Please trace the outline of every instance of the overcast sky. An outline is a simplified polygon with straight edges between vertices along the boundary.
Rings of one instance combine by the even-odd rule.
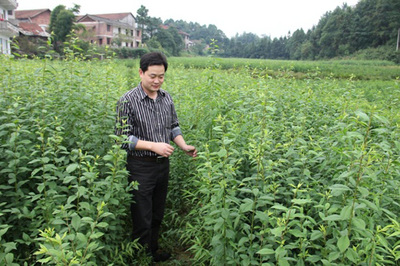
[[[345,2],[350,6],[356,5],[359,0],[252,0],[236,1],[214,0],[196,0],[194,1],[182,0],[114,0],[110,1],[94,0],[17,0],[18,4],[18,10],[50,8],[51,10],[58,5],[62,4],[71,9],[75,3],[81,6],[80,10],[80,14],[96,14],[109,13],[130,12],[135,16],[141,5],[145,6],[149,11],[149,16],[161,18],[163,21],[167,19],[182,20],[189,22],[196,22],[202,25],[206,25],[213,24],[230,38],[237,34],[248,33],[253,33],[261,36],[266,35],[273,38],[285,36],[289,31],[293,32],[298,29],[302,28],[306,31],[316,25],[321,17],[328,11],[332,11],[338,6],[342,6]]]

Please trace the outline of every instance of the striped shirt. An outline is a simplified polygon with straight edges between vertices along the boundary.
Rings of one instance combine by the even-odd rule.
[[[126,149],[130,155],[139,156],[158,156],[154,152],[146,150],[135,150],[138,140],[169,143],[177,136],[182,134],[179,125],[178,120],[173,101],[169,93],[162,89],[158,90],[158,95],[156,99],[151,99],[144,91],[140,83],[137,87],[125,93],[119,100],[117,104],[117,113],[115,135],[127,135],[128,143],[122,144],[122,148]]]

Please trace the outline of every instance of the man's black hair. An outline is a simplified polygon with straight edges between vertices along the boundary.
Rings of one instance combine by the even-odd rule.
[[[158,65],[164,65],[165,71],[167,71],[168,65],[167,59],[166,59],[165,55],[159,52],[152,52],[145,54],[141,57],[140,62],[140,69],[144,72],[146,72],[147,71],[149,66]]]

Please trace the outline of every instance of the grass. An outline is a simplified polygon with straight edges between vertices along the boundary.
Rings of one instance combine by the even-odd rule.
[[[200,68],[215,67],[222,70],[234,70],[247,69],[252,72],[257,73],[257,76],[269,75],[275,77],[280,77],[283,75],[288,75],[297,78],[308,78],[313,77],[324,78],[329,77],[341,79],[348,79],[350,78],[364,80],[387,80],[398,79],[400,76],[400,66],[389,61],[347,60],[310,61],[269,60],[255,59],[241,59],[235,58],[223,59],[219,58],[215,59],[204,57],[198,57],[194,58],[170,58],[171,65],[179,65],[188,68]]]

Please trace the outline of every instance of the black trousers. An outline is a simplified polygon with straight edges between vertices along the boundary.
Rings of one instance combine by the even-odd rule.
[[[165,159],[160,162],[153,162],[138,160],[128,155],[127,164],[127,169],[129,172],[128,182],[136,181],[139,183],[138,190],[133,190],[132,192],[133,200],[131,204],[132,229],[133,239],[139,238],[139,243],[147,248],[150,252],[155,253],[158,248],[158,240],[161,223],[164,216],[165,205],[168,185],[169,173],[169,160]]]

